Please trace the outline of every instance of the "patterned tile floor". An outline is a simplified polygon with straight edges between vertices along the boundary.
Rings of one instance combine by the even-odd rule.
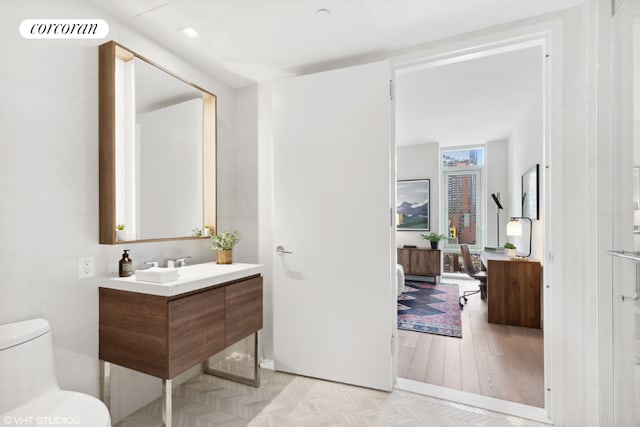
[[[402,427],[432,426],[445,427],[472,426],[518,426],[529,427],[545,425],[514,417],[398,390],[389,393],[266,370],[261,370],[262,384],[259,389],[206,375],[200,375],[173,390],[173,425],[177,427],[238,427],[242,426],[297,427],[359,426]],[[116,427],[149,426],[161,426],[161,403],[159,399],[119,422]]]

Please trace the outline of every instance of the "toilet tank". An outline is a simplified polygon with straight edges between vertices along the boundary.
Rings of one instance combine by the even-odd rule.
[[[31,319],[24,321],[0,325],[0,414],[7,412],[41,395],[59,389],[56,378],[50,325],[45,319]]]

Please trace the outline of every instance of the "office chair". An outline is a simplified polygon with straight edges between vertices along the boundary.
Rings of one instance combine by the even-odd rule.
[[[477,271],[474,267],[468,245],[460,245],[463,258],[463,263],[466,274],[472,278],[481,282],[479,285],[479,289],[475,291],[464,291],[463,295],[459,299],[459,303],[462,310],[464,307],[463,299],[467,303],[467,296],[480,293],[482,299],[487,299],[487,273],[484,271]]]

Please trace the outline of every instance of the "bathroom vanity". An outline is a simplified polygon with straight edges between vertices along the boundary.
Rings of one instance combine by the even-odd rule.
[[[99,289],[99,357],[102,367],[103,399],[108,407],[110,399],[109,367],[111,363],[161,378],[163,382],[163,425],[171,426],[171,379],[199,363],[204,363],[204,372],[216,374],[208,366],[208,359],[220,351],[246,337],[255,334],[257,347],[257,331],[262,328],[263,300],[261,266],[254,264],[241,264],[219,265],[215,263],[206,263],[179,268],[179,279],[165,283],[144,282],[134,277],[109,279]],[[234,378],[232,374],[225,377],[259,386],[258,355],[254,355],[255,379]]]

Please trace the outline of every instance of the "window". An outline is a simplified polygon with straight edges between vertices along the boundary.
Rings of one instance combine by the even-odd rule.
[[[452,272],[462,272],[462,263],[454,259],[459,252],[459,245],[468,244],[470,248],[478,250],[483,246],[482,223],[482,188],[481,183],[484,165],[484,151],[482,146],[462,149],[442,151],[443,191],[442,217],[444,221],[445,230],[448,230],[448,238],[445,245],[445,271]],[[446,262],[450,258],[450,262]]]
[[[467,244],[471,246],[477,246],[479,241],[478,224],[479,215],[478,194],[479,171],[471,171],[462,173],[454,172],[445,172],[445,181],[447,188],[447,211],[444,216],[448,219],[449,240],[449,244]]]
[[[472,148],[470,149],[442,151],[442,164],[443,168],[463,168],[483,166],[483,148]]]

